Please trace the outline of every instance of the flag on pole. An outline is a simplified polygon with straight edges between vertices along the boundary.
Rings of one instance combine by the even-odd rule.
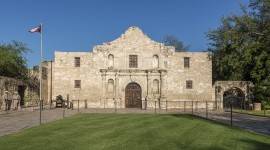
[[[28,31],[31,33],[37,32],[41,32],[41,26],[34,28]]]
[[[41,110],[43,109],[42,105],[43,107],[42,94],[42,26],[43,28],[42,23],[42,22],[41,20],[40,26],[32,29],[28,31],[31,33],[38,32],[40,33],[40,63],[39,67],[40,81],[40,87],[39,92],[40,92],[39,96],[40,100],[40,117],[39,124],[41,124]]]

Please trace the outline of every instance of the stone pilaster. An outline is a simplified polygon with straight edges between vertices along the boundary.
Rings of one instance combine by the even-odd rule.
[[[164,86],[165,79],[164,79],[166,72],[165,70],[160,70],[160,100],[159,107],[163,109],[166,108],[167,102],[166,103],[165,88],[165,84]]]
[[[151,72],[149,71],[147,71],[147,97],[148,101],[150,97],[151,99],[151,81],[152,83]]]
[[[102,97],[100,101],[100,107],[102,108],[106,108],[106,70],[104,69],[99,70],[101,71],[102,81]]]
[[[118,72],[116,72],[115,77],[115,98],[118,99],[119,97],[119,76]]]

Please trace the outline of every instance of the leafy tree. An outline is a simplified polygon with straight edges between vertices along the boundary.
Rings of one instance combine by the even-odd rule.
[[[257,9],[251,12],[247,12],[243,6],[243,15],[234,15],[227,17],[222,18],[222,25],[218,29],[209,31],[207,35],[210,41],[209,51],[212,52],[214,75],[214,80],[251,80],[256,83],[261,83],[259,82],[267,83],[270,78],[270,69],[269,71],[270,63],[270,56],[269,58],[270,50],[270,24],[269,15],[270,9],[269,9],[267,18],[265,13],[260,14]],[[257,6],[261,0],[253,1],[250,6],[251,8],[257,8]],[[256,3],[256,7],[251,7]]]
[[[166,46],[173,46],[175,47],[175,51],[178,52],[184,52],[190,49],[188,48],[191,46],[184,46],[183,42],[179,40],[176,36],[172,35],[169,35],[165,36],[163,41]]]
[[[27,71],[27,61],[25,57],[24,56],[26,53],[30,51],[26,46],[26,45],[20,42],[16,41],[13,40],[12,42],[5,44],[0,45],[0,76],[5,76],[20,79],[26,79],[27,77],[28,72]]]
[[[224,17],[221,19],[222,23],[217,29],[208,31],[207,36],[210,41],[208,51],[212,53],[213,73],[213,80],[246,80],[253,81],[255,84],[257,89],[262,89],[262,87],[267,87],[264,89],[269,89],[270,85],[270,0],[251,0],[249,6],[249,12],[245,6],[241,6],[242,10],[242,14],[233,14],[233,15]],[[258,95],[255,92],[255,96],[260,95],[260,91]],[[257,92],[262,90],[256,90]],[[263,95],[266,96],[265,92]]]

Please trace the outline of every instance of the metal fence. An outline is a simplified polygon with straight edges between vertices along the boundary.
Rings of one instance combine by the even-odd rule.
[[[142,114],[140,113],[151,114],[191,114],[203,116],[208,117],[212,112],[216,112],[217,110],[217,103],[214,101],[146,101],[148,102],[142,101],[142,107],[140,108],[125,108],[124,104],[115,100],[105,101],[107,102],[101,101],[99,103],[86,100],[72,100],[69,104],[65,104],[65,106],[70,106],[69,108],[73,110],[77,111],[77,113],[137,113]]]
[[[6,133],[3,129],[11,128],[7,131],[18,130],[27,127],[29,127],[52,121],[53,120],[66,118],[64,117],[82,113],[102,113],[125,114],[190,114],[219,121],[231,125],[233,124],[233,111],[230,110],[236,109],[232,105],[228,110],[222,109],[218,109],[216,101],[142,101],[142,108],[125,108],[125,103],[113,99],[111,100],[94,102],[89,100],[79,100],[63,101],[61,108],[56,108],[56,102],[51,103],[47,104],[43,103],[43,101],[30,104],[23,106],[18,110],[12,111],[3,110],[3,106],[0,111],[0,135]]]

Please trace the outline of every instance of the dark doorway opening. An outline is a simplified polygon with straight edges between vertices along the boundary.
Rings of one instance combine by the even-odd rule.
[[[225,108],[229,108],[231,104],[232,102],[233,104],[233,108],[235,108],[239,109],[244,108],[245,97],[244,92],[240,89],[236,87],[234,87],[224,92],[223,97],[223,107]]]
[[[141,87],[136,83],[129,83],[126,88],[125,91],[125,104],[126,108],[142,108],[141,91]]]
[[[18,94],[19,94],[21,98],[20,103],[21,106],[24,105],[24,96],[26,95],[24,95],[26,88],[26,86],[23,86],[19,85],[18,88]]]

